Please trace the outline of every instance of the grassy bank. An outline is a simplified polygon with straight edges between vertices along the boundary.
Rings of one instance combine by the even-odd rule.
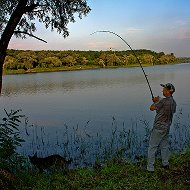
[[[105,190],[113,189],[140,190],[190,190],[190,148],[184,154],[178,155],[172,155],[170,162],[171,166],[170,170],[165,170],[161,168],[161,163],[158,159],[156,162],[156,169],[154,173],[150,173],[145,170],[146,162],[145,160],[141,160],[138,164],[134,164],[115,159],[116,160],[107,161],[102,167],[92,168],[81,168],[73,170],[66,172],[68,173],[55,171],[50,174],[45,173],[41,174],[36,170],[32,170],[28,171],[23,170],[17,171],[12,180],[12,182],[10,178],[9,180],[16,189],[23,190],[64,190]],[[2,172],[0,174],[2,177]]]
[[[137,153],[142,151],[141,145],[147,140],[143,137],[143,141],[137,140],[137,133],[134,128],[125,131],[125,128],[118,130],[117,122],[113,118],[113,131],[106,141],[102,141],[100,137],[95,146],[91,144],[89,140],[85,141],[84,134],[82,139],[77,135],[78,133],[77,129],[74,129],[74,134],[72,135],[66,131],[65,135],[62,139],[62,143],[57,142],[64,153],[60,155],[66,155],[69,151],[69,143],[77,146],[71,147],[76,154],[75,156],[71,154],[74,164],[78,162],[84,164],[72,167],[65,171],[56,170],[54,166],[51,167],[42,173],[39,173],[38,169],[30,163],[26,155],[24,157],[16,153],[16,147],[21,145],[22,139],[18,130],[17,130],[23,117],[19,110],[6,113],[7,117],[3,118],[0,129],[2,137],[0,145],[0,189],[33,190],[98,190],[109,189],[146,190],[190,190],[190,148],[186,148],[184,153],[173,153],[170,160],[170,170],[164,170],[161,166],[161,160],[157,157],[155,169],[155,173],[150,173],[145,170],[146,166],[146,155],[137,154],[133,155],[138,157],[135,162],[130,161],[130,153]],[[171,139],[176,149],[180,145],[180,151],[189,145],[189,133],[185,130],[190,127],[182,124],[178,116],[174,122],[174,128],[179,137],[175,135]],[[85,166],[85,163],[89,153],[92,157],[93,149],[97,149],[95,160],[90,164]],[[35,138],[39,139],[43,141],[43,137],[35,132]],[[144,121],[146,128],[148,131],[148,123]],[[141,150],[136,152],[136,147]],[[53,146],[52,144],[48,144],[48,147]]]
[[[98,69],[105,68],[103,69],[118,68],[125,68],[136,67],[140,67],[140,65],[138,64],[131,64],[133,65],[121,66],[109,66],[103,67],[95,65],[86,65],[70,66],[57,67],[51,68],[35,68],[26,70],[22,69],[14,70],[4,70],[3,73],[4,75],[15,74],[24,74],[35,73],[52,72],[68,71],[85,70],[94,69]],[[153,66],[154,65],[148,64],[142,64],[143,67]],[[177,63],[172,63],[175,64]]]
[[[5,75],[12,74],[23,74],[36,73],[51,72],[67,71],[82,70],[93,69],[97,69],[101,67],[95,66],[73,66],[71,67],[67,66],[63,66],[65,67],[61,67],[47,68],[37,68],[26,70],[22,69],[16,70],[4,70],[3,74]]]

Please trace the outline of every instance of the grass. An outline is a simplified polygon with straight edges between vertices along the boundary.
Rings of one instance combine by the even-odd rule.
[[[71,67],[67,66],[60,67],[48,68],[37,68],[25,70],[24,69],[12,70],[5,70],[4,69],[3,74],[7,75],[10,74],[23,74],[36,73],[51,72],[67,71],[81,70],[92,69],[97,69],[102,67],[100,67],[95,65],[83,66],[80,65],[76,66],[69,66]]]
[[[151,130],[150,123],[145,120],[136,121],[132,121],[131,126],[127,125],[124,123],[118,123],[116,119],[113,116],[111,125],[109,128],[110,132],[106,131],[106,137],[104,132],[98,133],[96,134],[90,133],[90,123],[89,121],[83,126],[70,127],[65,124],[63,127],[56,130],[50,133],[48,133],[46,128],[34,125],[32,127],[29,123],[27,128],[25,126],[26,132],[23,129],[23,139],[25,139],[25,142],[20,150],[24,155],[31,155],[37,152],[38,156],[44,157],[53,154],[59,154],[67,158],[72,158],[74,161],[71,167],[83,167],[92,166],[95,162],[102,163],[106,160],[110,160],[116,158],[123,158],[129,161],[134,162],[138,162],[138,158],[145,158],[147,155],[147,153],[150,131]],[[179,111],[176,115],[172,128],[173,132],[171,133],[170,140],[170,148],[173,153],[175,152],[179,153],[187,148],[190,144],[190,135],[189,124],[184,124],[184,118],[186,118],[186,123],[190,120],[186,116]],[[141,130],[139,133],[139,129]]]
[[[97,169],[92,167],[84,168],[80,168],[71,170],[67,173],[61,172],[56,172],[56,171],[51,174],[43,173],[45,174],[39,174],[36,170],[28,171],[18,171],[15,175],[18,180],[19,178],[20,184],[15,188],[22,190],[30,189],[35,190],[90,190],[112,190],[116,189],[137,190],[186,190],[190,189],[190,148],[184,154],[178,155],[172,155],[170,162],[171,166],[170,170],[165,170],[161,168],[161,161],[159,160],[156,161],[156,169],[153,174],[148,172],[144,169],[146,165],[146,160],[142,160],[142,164],[140,166],[129,162],[118,162],[115,160],[106,161],[105,165]]]
[[[3,73],[4,75],[15,74],[23,74],[36,73],[51,72],[68,71],[82,70],[95,69],[99,69],[103,67],[96,65],[76,65],[74,66],[64,66],[60,67],[46,68],[35,68],[26,70],[22,69],[14,70],[6,70],[4,69]],[[108,66],[104,67],[104,69],[115,68],[124,68],[137,67],[141,66],[138,64],[130,64],[132,65],[122,66]],[[142,64],[143,67],[149,66],[153,66],[154,65],[148,64]],[[175,63],[170,63],[173,64],[177,64]]]
[[[61,136],[61,140],[58,138],[56,143],[61,150],[63,155],[67,157],[71,156],[75,163],[67,172],[63,171],[58,171],[53,167],[41,174],[33,165],[32,167],[27,159],[15,159],[14,168],[9,167],[9,171],[4,165],[0,164],[0,189],[37,190],[91,190],[123,189],[132,190],[190,190],[190,148],[186,148],[190,145],[189,139],[190,139],[189,125],[183,125],[183,113],[180,111],[175,118],[173,127],[175,132],[178,136],[173,135],[171,139],[171,144],[173,144],[172,155],[170,159],[171,170],[165,170],[161,168],[161,160],[157,156],[155,170],[154,174],[146,171],[146,159],[147,141],[150,130],[148,121],[141,121],[145,129],[145,133],[141,138],[136,129],[137,128],[137,123],[133,123],[131,129],[126,129],[125,125],[119,127],[116,120],[113,116],[111,135],[104,140],[99,134],[96,140],[86,132],[89,122],[84,126],[84,130],[81,137],[78,126],[73,128],[73,131],[69,131],[67,124],[66,126],[65,133]],[[54,145],[45,141],[46,134],[44,129],[41,129],[36,126],[34,128],[28,127],[35,130],[30,131],[26,126],[26,134],[33,133],[32,143],[34,150],[43,151]],[[182,154],[179,148],[180,146],[182,150],[187,149]],[[135,163],[134,160],[134,156],[138,156]],[[39,142],[42,141],[42,145],[40,149]],[[37,128],[40,133],[37,133]],[[48,146],[46,148],[46,142]]]

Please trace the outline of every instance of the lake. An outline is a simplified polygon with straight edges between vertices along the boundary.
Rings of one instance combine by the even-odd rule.
[[[74,130],[78,132],[82,135],[86,134],[93,136],[99,133],[103,136],[109,135],[115,125],[119,128],[124,128],[128,129],[132,126],[135,126],[140,134],[143,127],[136,124],[146,122],[151,128],[155,113],[148,110],[152,102],[150,92],[144,76],[140,67],[133,68],[101,69],[60,72],[39,73],[35,74],[9,75],[3,76],[3,85],[2,94],[0,101],[1,108],[0,113],[2,117],[5,115],[3,109],[10,110],[22,109],[22,113],[28,117],[29,125],[38,128],[43,128],[44,133],[49,142],[59,136],[62,129]],[[162,97],[162,88],[159,84],[172,82],[176,88],[176,92],[174,93],[174,97],[177,103],[177,113],[181,114],[183,118],[182,120],[184,125],[189,125],[190,101],[190,64],[165,65],[159,66],[145,67],[144,69],[148,77],[154,96],[158,95]],[[35,151],[27,149],[30,152]]]

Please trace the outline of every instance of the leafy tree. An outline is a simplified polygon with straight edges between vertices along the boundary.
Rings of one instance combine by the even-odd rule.
[[[87,65],[89,61],[88,60],[86,57],[82,57],[82,61],[80,62],[84,65]]]
[[[144,54],[146,55],[141,56],[142,63],[147,64],[155,65],[154,64],[154,56],[149,54]]]
[[[98,65],[100,65],[103,69],[105,67],[105,63],[104,60],[100,59],[98,59]]]
[[[17,68],[16,59],[12,56],[8,56],[10,55],[6,56],[4,66],[3,64],[3,68],[9,70],[9,69],[12,70],[16,70]]]
[[[62,60],[62,64],[66,66],[74,66],[76,63],[76,61],[74,57],[70,55],[68,55],[68,56],[63,58]]]
[[[124,66],[128,65],[128,56],[126,55],[124,55],[122,61],[123,61],[123,65],[126,65]]]
[[[128,64],[136,64],[137,62],[136,58],[133,54],[129,54],[131,55],[127,56],[128,62]]]
[[[179,57],[178,59],[177,57],[177,62],[180,63],[190,63],[190,57]]]
[[[167,64],[176,62],[177,60],[173,54],[166,54],[168,55],[163,55],[159,58],[160,64]]]
[[[77,60],[77,64],[83,65],[87,65],[89,62],[87,58],[85,57],[79,57]]]
[[[52,50],[44,51],[46,50],[39,51],[35,51],[13,50],[7,50],[7,54],[4,65],[4,69],[7,70],[26,69],[24,70],[35,68],[50,68],[63,66],[86,65],[92,65],[101,67],[118,66],[126,66],[132,64],[138,64],[136,57],[129,51],[113,51],[115,52],[109,51],[74,51],[70,50],[64,51],[50,51]],[[137,54],[142,64],[149,64],[156,65],[161,64],[176,63],[181,60],[177,59],[173,53],[164,55],[166,54],[162,53],[164,52],[158,53],[148,50],[142,49],[144,50],[134,50]]]
[[[116,66],[120,65],[120,61],[121,62],[119,58],[118,58],[116,54],[112,53],[108,55],[107,56],[107,66]]]
[[[30,51],[24,51],[20,53],[16,56],[19,66],[20,65],[22,65],[22,69],[23,68],[26,70],[31,69],[35,66],[37,61],[37,57],[35,53],[36,52]]]
[[[41,62],[40,60],[40,66],[44,68],[46,68],[59,67],[63,64],[62,63],[59,58],[55,57],[46,57],[48,58],[44,58]]]
[[[38,62],[48,56],[45,55],[47,55],[46,51],[42,50],[43,51],[36,51],[37,59]]]
[[[51,28],[51,30],[57,30],[57,32],[61,34],[66,38],[69,34],[67,26],[69,22],[75,22],[75,15],[78,14],[80,19],[84,15],[88,14],[90,10],[89,6],[87,4],[87,0],[0,0],[0,36],[1,34],[0,43],[0,92],[2,85],[2,76],[3,66],[6,55],[7,48],[11,38],[14,34],[18,37],[26,38],[27,35],[38,39],[39,40],[45,41],[35,36],[34,33],[36,30],[36,22],[37,20],[45,25],[46,28]]]

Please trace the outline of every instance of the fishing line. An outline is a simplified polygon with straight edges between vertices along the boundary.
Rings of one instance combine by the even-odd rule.
[[[144,75],[150,91],[152,98],[153,99],[154,98],[152,90],[146,74],[143,67],[142,68],[142,63],[141,65],[140,61],[134,51],[131,47],[127,42],[127,41],[122,38],[121,36],[114,32],[105,30],[106,31],[96,31],[89,35],[92,35],[99,32],[110,33],[115,35],[121,39],[130,49],[136,58],[142,70]]]

